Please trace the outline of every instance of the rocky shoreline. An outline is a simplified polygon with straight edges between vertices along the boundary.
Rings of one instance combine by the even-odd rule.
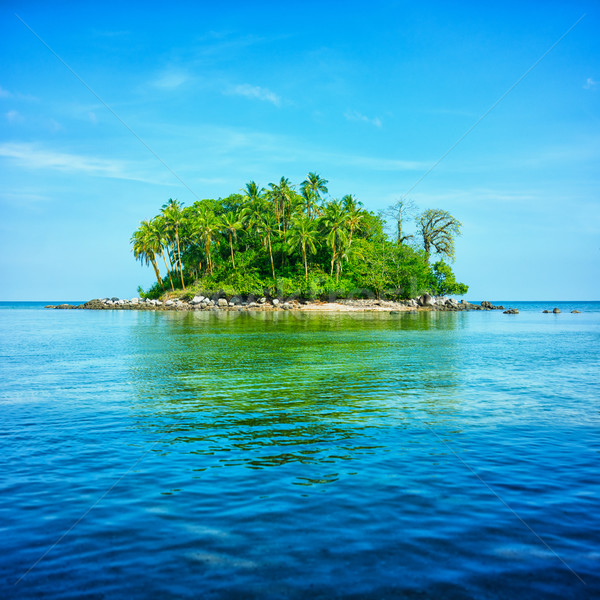
[[[44,308],[55,309],[121,310],[188,311],[273,311],[340,312],[386,312],[395,313],[413,311],[451,311],[484,310],[504,310],[504,306],[496,306],[485,300],[479,305],[470,303],[464,300],[459,302],[452,298],[438,297],[425,294],[415,299],[396,301],[369,299],[341,299],[328,302],[308,301],[261,297],[257,298],[235,296],[230,298],[222,297],[207,297],[199,295],[187,300],[175,298],[164,301],[140,298],[124,299],[114,298],[94,299],[79,305],[64,304],[56,305],[48,305]],[[518,309],[509,309],[510,314],[518,313]]]

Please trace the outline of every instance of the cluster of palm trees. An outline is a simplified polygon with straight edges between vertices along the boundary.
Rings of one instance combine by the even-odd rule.
[[[239,253],[251,252],[258,264],[248,266],[248,261],[242,261],[246,268],[262,271],[261,275],[276,279],[275,254],[282,267],[287,266],[288,270],[301,260],[305,281],[309,279],[309,267],[327,273],[338,281],[345,261],[350,257],[353,239],[363,234],[364,221],[377,218],[363,209],[353,196],[347,195],[340,200],[324,198],[328,194],[327,181],[315,172],[310,172],[297,190],[286,177],[282,177],[278,183],[271,183],[265,190],[251,180],[241,192],[219,200],[201,200],[186,208],[173,198],[163,205],[159,215],[142,222],[131,238],[135,258],[153,267],[158,284],[164,291],[165,285],[159,265],[163,263],[172,289],[204,275],[213,276],[217,267],[223,271],[237,271]]]

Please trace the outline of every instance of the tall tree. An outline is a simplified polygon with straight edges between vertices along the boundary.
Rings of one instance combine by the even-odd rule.
[[[239,213],[235,212],[229,212],[221,216],[220,226],[227,236],[228,236],[230,248],[232,264],[234,270],[236,270],[233,246],[233,239],[237,237],[237,233],[243,226]]]
[[[305,280],[308,281],[308,273],[307,254],[316,252],[317,241],[317,227],[314,221],[310,220],[308,216],[302,214],[292,225],[289,232],[288,243],[289,247],[293,249],[300,247],[304,264],[305,272]]]
[[[195,228],[204,246],[206,256],[207,270],[210,275],[213,275],[213,264],[211,248],[212,243],[219,231],[221,224],[219,220],[212,211],[205,207],[199,207],[196,212],[195,219]]]
[[[139,230],[135,231],[131,239],[133,246],[134,257],[144,264],[152,264],[157,280],[163,290],[165,289],[156,260],[156,254],[157,248],[156,239],[153,234],[151,223],[144,219],[140,224]]]
[[[416,204],[411,200],[403,198],[390,205],[383,213],[383,215],[394,220],[396,227],[396,238],[398,245],[403,244],[414,236],[411,235],[406,235],[404,232],[404,225],[409,221],[414,219],[417,209]]]
[[[169,199],[167,203],[162,206],[162,214],[164,218],[167,229],[170,233],[174,235],[175,245],[177,251],[176,258],[176,267],[180,276],[182,287],[185,291],[185,286],[183,276],[183,269],[181,259],[181,255],[180,238],[179,233],[184,221],[184,215],[181,203],[177,200]]]
[[[175,290],[171,273],[173,266],[169,267],[165,256],[164,247],[168,245],[165,222],[162,216],[157,216],[150,220],[150,224],[155,246],[164,263],[169,279],[172,291]],[[169,254],[168,249],[167,251],[167,257]],[[169,260],[170,262],[170,255]]]
[[[275,275],[272,248],[272,236],[275,234],[277,226],[276,220],[271,212],[264,212],[259,216],[257,218],[256,223],[256,227],[265,247],[268,249],[273,279],[275,281]]]
[[[444,255],[453,261],[454,255],[454,241],[455,237],[460,235],[461,223],[447,212],[439,209],[429,209],[422,213],[418,220],[418,229],[423,241],[423,245],[428,261],[432,249],[440,255]]]
[[[314,220],[317,209],[318,201],[322,199],[321,193],[326,194],[328,193],[327,182],[329,181],[324,179],[315,172],[309,172],[306,179],[302,182],[301,187],[302,194],[306,200],[307,212],[307,216]]]
[[[352,244],[352,238],[355,231],[358,230],[363,220],[364,216],[363,212],[360,207],[360,203],[357,204],[355,198],[351,195],[347,195],[342,198],[342,203],[347,215],[346,222],[349,230],[348,247],[349,249]]]
[[[347,214],[339,201],[334,200],[328,203],[321,218],[321,222],[325,230],[327,242],[332,250],[332,255],[330,271],[330,276],[333,276],[334,265],[337,263],[336,276],[336,282],[339,281],[339,275],[341,271],[341,262],[346,252],[346,247],[348,239],[347,232]]]
[[[248,203],[253,203],[263,196],[265,189],[261,188],[252,180],[245,185],[244,192],[244,196]]]

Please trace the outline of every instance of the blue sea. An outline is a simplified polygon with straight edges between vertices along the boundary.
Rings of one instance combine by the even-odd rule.
[[[491,312],[311,314],[286,312],[238,313],[47,310],[42,303],[0,303],[0,598],[249,598],[338,598],[367,599],[402,598],[599,598],[600,590],[600,302],[523,302],[497,301],[520,310],[518,315]],[[561,314],[541,314],[558,306]]]

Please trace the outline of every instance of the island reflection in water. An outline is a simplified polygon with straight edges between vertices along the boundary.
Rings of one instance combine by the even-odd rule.
[[[132,378],[137,388],[137,400],[134,410],[138,426],[164,437],[156,449],[160,453],[183,452],[204,458],[194,468],[244,467],[254,469],[296,464],[295,471],[288,473],[292,483],[306,485],[336,481],[343,464],[368,454],[385,453],[389,445],[416,444],[424,427],[444,425],[450,419],[457,401],[457,339],[465,315],[429,313],[361,313],[345,314],[196,312],[192,313],[141,314],[134,326],[132,338],[144,347],[133,353]],[[448,452],[442,445],[431,452]]]

